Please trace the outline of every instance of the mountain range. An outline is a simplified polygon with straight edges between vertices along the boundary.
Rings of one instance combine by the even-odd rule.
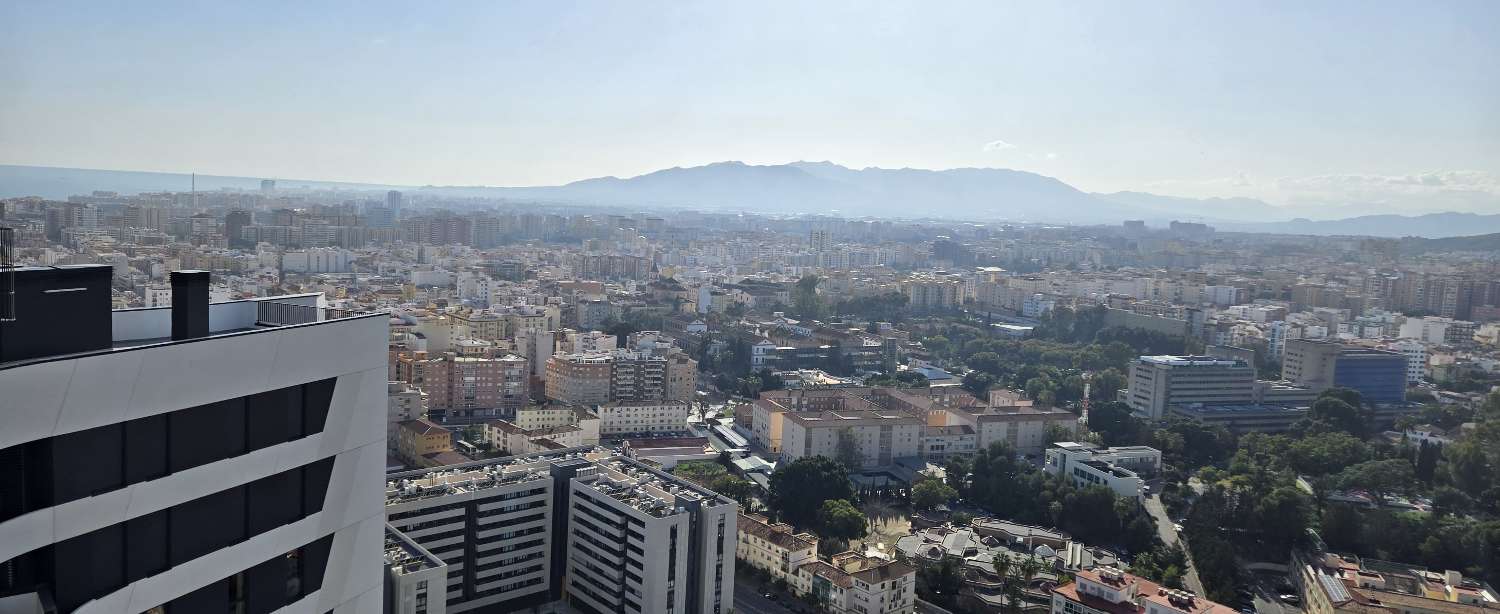
[[[963,168],[944,170],[863,168],[852,169],[829,162],[798,162],[776,165],[753,165],[732,161],[693,167],[675,167],[628,178],[604,177],[542,187],[430,186],[415,187],[280,179],[283,188],[367,190],[402,189],[427,194],[622,206],[663,206],[789,214],[800,213],[907,218],[940,218],[994,221],[1114,225],[1126,219],[1140,219],[1155,227],[1175,219],[1207,222],[1223,230],[1296,234],[1442,237],[1500,232],[1500,215],[1442,213],[1417,216],[1377,215],[1314,221],[1297,217],[1308,209],[1291,210],[1250,198],[1193,199],[1138,192],[1087,193],[1049,176],[1007,169]],[[101,189],[129,193],[158,190],[187,190],[190,179],[187,174],[71,169],[0,165],[0,197],[31,195],[59,198]],[[199,175],[196,182],[199,190],[259,189],[258,178]]]

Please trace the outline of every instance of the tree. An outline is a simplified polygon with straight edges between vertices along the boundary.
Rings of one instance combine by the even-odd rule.
[[[1340,431],[1357,436],[1362,436],[1366,429],[1366,421],[1359,407],[1351,404],[1336,396],[1320,396],[1310,408],[1307,419],[1309,429],[1316,431]]]
[[[1275,489],[1257,501],[1254,510],[1254,527],[1268,542],[1290,548],[1300,542],[1312,516],[1310,503],[1302,492],[1294,486],[1283,486]]]
[[[793,302],[799,316],[803,318],[815,319],[820,317],[822,308],[817,291],[818,286],[821,280],[817,275],[808,274],[799,279],[795,286]]]
[[[854,471],[863,467],[862,456],[851,429],[845,428],[839,432],[835,453],[836,459],[848,469]]]
[[[1361,440],[1344,432],[1329,432],[1327,433],[1312,434],[1292,443],[1287,452],[1288,464],[1300,474],[1311,475],[1320,475],[1337,473],[1352,465],[1369,459],[1371,455],[1370,447]]]
[[[967,391],[977,397],[984,398],[990,388],[996,381],[995,377],[985,372],[976,370],[968,373],[963,377],[961,386]]]
[[[1074,433],[1066,427],[1056,423],[1048,423],[1044,428],[1043,438],[1044,440],[1044,445],[1049,446],[1053,443],[1074,440]]]
[[[800,528],[815,527],[818,513],[824,501],[840,499],[851,499],[854,493],[850,484],[846,467],[834,460],[821,456],[812,456],[798,459],[789,463],[783,463],[771,477],[768,499],[768,505],[782,520]]]
[[[1338,485],[1345,490],[1359,489],[1368,492],[1376,501],[1377,505],[1382,505],[1390,495],[1408,493],[1413,489],[1416,479],[1413,467],[1406,459],[1396,459],[1368,461],[1349,467],[1339,474]]]
[[[826,500],[818,511],[818,518],[819,536],[846,541],[864,537],[867,533],[867,517],[846,499]]]
[[[1128,404],[1111,401],[1091,404],[1088,419],[1089,430],[1099,433],[1105,445],[1110,446],[1137,445],[1147,443],[1149,432],[1147,423],[1135,415]]]
[[[919,509],[931,509],[939,505],[944,505],[958,496],[958,492],[953,488],[935,478],[921,479],[912,489],[911,494],[912,503]]]

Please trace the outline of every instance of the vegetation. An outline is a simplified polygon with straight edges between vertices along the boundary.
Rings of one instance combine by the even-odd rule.
[[[911,490],[911,497],[913,505],[919,509],[926,510],[946,504],[958,496],[957,490],[940,480],[933,478],[926,478],[918,481]]]
[[[819,514],[825,502],[835,500],[853,500],[853,494],[846,467],[835,460],[820,456],[812,456],[782,464],[770,478],[768,505],[776,517],[799,528],[813,528],[819,526]]]
[[[818,532],[819,536],[845,541],[865,537],[868,527],[866,515],[847,500],[842,499],[824,501],[817,514]]]
[[[959,476],[957,489],[961,495],[980,504],[996,516],[1025,523],[1057,527],[1090,544],[1114,544],[1132,552],[1145,552],[1156,544],[1154,524],[1135,501],[1117,497],[1112,490],[1101,486],[1075,487],[1068,480],[1048,475],[1029,463],[1017,459],[1013,451],[1001,441],[986,449],[980,451],[970,461],[956,460],[947,465],[950,479]]]

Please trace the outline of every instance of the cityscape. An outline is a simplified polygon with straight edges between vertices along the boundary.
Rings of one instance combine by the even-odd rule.
[[[1453,58],[1453,72],[1471,77],[1500,60],[1494,5],[1441,2],[1431,13],[1374,2],[1362,16],[1268,2],[1264,16],[1224,5],[935,7],[652,6],[369,8],[367,13],[300,6],[294,16],[353,46],[292,35],[306,25],[227,25],[243,8],[162,17],[155,8],[87,7],[115,25],[87,49],[174,18],[195,32],[119,47],[122,85],[68,48],[45,59],[27,43],[65,23],[95,28],[70,7],[9,8],[24,85],[0,100],[0,185],[0,523],[0,614],[1500,614],[1500,181],[1491,171],[1390,171],[1500,162],[1496,124],[1463,124],[1470,108],[1500,103],[1500,89],[1434,73],[1418,83],[1453,114],[1424,119],[1445,154],[1432,154],[1388,99],[1353,113],[1386,118],[1412,146],[1372,163],[1363,126],[1318,108],[1322,87],[1266,125],[1249,93],[1288,106],[1289,84],[1342,79],[1338,53],[1378,53],[1369,64],[1404,72],[1409,56]],[[1141,29],[1143,64],[1225,62],[1286,72],[1266,91],[1193,72],[1127,67],[1160,90],[1149,106],[1204,83],[1236,91],[1238,163],[1206,151],[1202,110],[1145,109],[1129,87],[1105,96],[1080,81],[1001,108],[1054,130],[1010,125],[1015,144],[966,124],[967,154],[933,150],[997,99],[949,80],[989,67],[1022,84],[1051,83],[955,37],[989,23],[1030,46],[1029,22],[1049,36],[1100,43],[1085,55],[1035,61],[1113,85],[1119,29]],[[169,101],[146,91],[205,36],[265,46],[257,59],[205,47],[203,62],[244,69],[242,86]],[[1130,125],[1173,125],[1193,138],[1071,133],[1109,109]],[[57,77],[37,66],[74,71],[87,100],[48,108],[31,87]],[[377,17],[404,25],[373,38],[331,24]],[[1283,119],[1319,136],[1261,151]],[[383,56],[395,46],[430,60],[431,81],[412,88],[412,59]],[[1227,34],[1282,36],[1272,59]],[[608,125],[588,144],[573,131],[627,113],[641,125]],[[359,56],[385,58],[401,88],[385,86]],[[352,133],[326,139],[282,104]],[[1411,27],[1411,35],[1369,52],[1380,31]],[[219,111],[236,138],[192,123]],[[148,107],[180,113],[186,131],[172,132]],[[1299,28],[1327,35],[1338,54],[1298,37]],[[830,56],[798,69],[797,44]],[[765,121],[747,119],[740,95],[765,106]],[[427,110],[382,116],[408,96]],[[901,85],[912,101],[865,97]],[[286,122],[271,130],[243,118],[264,113]],[[523,86],[498,98],[488,77]],[[889,74],[853,69],[885,57]],[[87,135],[71,118],[100,114]],[[1202,27],[1174,42],[1150,35]],[[888,61],[899,42],[912,62]]]

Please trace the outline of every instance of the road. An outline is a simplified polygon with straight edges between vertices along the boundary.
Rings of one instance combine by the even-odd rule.
[[[793,610],[767,599],[757,592],[757,587],[747,580],[742,578],[736,578],[734,594],[734,611],[738,614],[792,614]],[[783,595],[782,600],[791,598]]]
[[[1171,544],[1180,542],[1184,550],[1187,551],[1187,544],[1177,533],[1174,528],[1174,523],[1164,508],[1157,494],[1153,494],[1145,498],[1145,508],[1153,518],[1160,538],[1164,543]],[[1198,595],[1206,595],[1202,584],[1189,554],[1188,559],[1188,568],[1184,575],[1184,583],[1188,589]]]

